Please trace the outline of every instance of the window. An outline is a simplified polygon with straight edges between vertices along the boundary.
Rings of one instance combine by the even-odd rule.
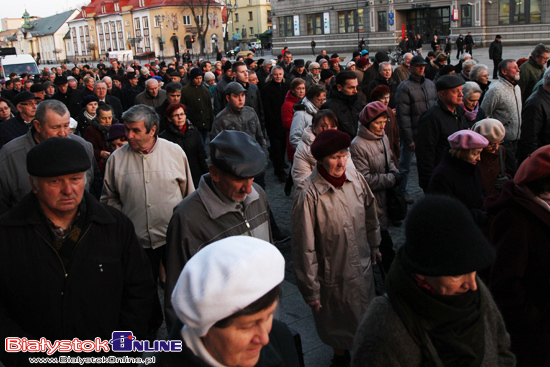
[[[148,29],[149,28],[148,21],[148,17],[142,17],[143,27],[144,29]]]
[[[145,5],[145,0],[139,0],[139,7],[144,7]]]
[[[247,30],[244,26],[242,29],[242,37],[247,37]]]
[[[237,13],[234,14],[235,18],[235,22],[239,22],[239,14]]]
[[[314,14],[310,14],[306,16],[306,27],[307,35],[317,35],[324,34],[323,19],[323,14],[321,13],[318,13]]]
[[[201,15],[199,15],[197,16],[198,20],[198,25],[200,25],[198,26],[203,25],[203,16]]]
[[[254,28],[252,27],[250,27],[250,35],[253,36],[254,34]]]
[[[183,18],[183,25],[191,25],[191,23],[190,16],[188,15],[184,15]]]
[[[279,32],[281,37],[292,36],[294,36],[293,16],[286,16],[284,17],[279,17]]]
[[[499,25],[516,24],[536,24],[541,23],[541,0],[499,0]]]
[[[387,17],[387,12],[385,11],[379,11],[378,14],[378,31],[381,32],[386,32],[387,30],[387,26],[388,22]]]
[[[135,29],[138,30],[140,29],[140,23],[139,18],[134,18]]]
[[[122,22],[121,20],[117,20],[116,23],[117,27],[117,31],[120,32],[122,32]]]
[[[253,20],[253,13],[252,12],[248,12],[248,20]]]
[[[106,6],[104,5],[102,5],[101,10],[104,15],[106,12]]]
[[[363,9],[359,9],[355,10],[351,10],[338,12],[338,23],[339,33],[353,33],[363,31],[364,27],[363,14]]]
[[[252,0],[248,0],[248,5],[253,5],[252,2]]]
[[[118,12],[120,11],[120,7],[118,2],[114,4],[114,10]]]
[[[471,27],[472,25],[472,6],[470,5],[461,5],[461,26],[464,27]]]
[[[156,16],[152,19],[154,19],[154,27],[158,28],[159,26],[160,28],[160,21],[159,17]]]

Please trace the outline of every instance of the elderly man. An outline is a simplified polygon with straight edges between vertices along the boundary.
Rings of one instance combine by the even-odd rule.
[[[46,95],[46,91],[44,86],[41,84],[33,84],[30,88],[30,92],[34,94],[37,99],[38,102],[40,102],[44,100]]]
[[[543,73],[542,83],[531,96],[527,99],[526,103],[523,107],[522,114],[522,122],[520,139],[518,149],[518,163],[520,164],[532,153],[540,147],[550,144],[550,68]]]
[[[98,98],[100,103],[103,102],[109,104],[113,109],[116,119],[120,120],[122,115],[123,109],[121,102],[117,97],[107,94],[107,86],[105,82],[101,81],[96,81],[94,84],[94,93]]]
[[[511,59],[505,59],[498,65],[499,73],[499,80],[492,83],[491,88],[486,92],[481,106],[487,117],[493,118],[502,122],[506,130],[505,138],[502,144],[506,150],[506,172],[512,174],[516,173],[517,165],[516,158],[520,136],[522,120],[521,116],[522,106],[521,91],[519,85],[517,84],[520,79],[519,69],[516,62]]]
[[[338,130],[346,132],[352,139],[356,136],[358,127],[358,115],[361,111],[363,107],[361,100],[357,95],[358,81],[356,74],[352,71],[342,71],[336,75],[336,87],[331,91],[325,104],[323,104],[322,109],[331,109],[338,117]]]
[[[262,66],[257,72],[258,80],[259,81],[258,86],[261,90],[266,83],[266,78],[270,75],[272,67],[276,64],[271,60],[266,60]]]
[[[15,139],[4,146],[0,151],[0,213],[4,213],[20,201],[31,191],[31,187],[26,168],[26,155],[36,144],[52,137],[59,137],[68,138],[78,142],[85,147],[90,161],[93,166],[97,166],[94,160],[92,144],[73,134],[69,134],[69,124],[70,114],[65,105],[55,100],[47,100],[40,103],[36,110],[32,128],[28,130],[26,134]],[[90,167],[86,173],[86,188],[96,188],[92,185],[95,167]]]
[[[75,338],[82,340],[109,339],[114,330],[131,330],[139,340],[147,336],[147,323],[155,294],[155,290],[147,259],[137,240],[131,221],[118,210],[99,203],[94,197],[85,191],[86,172],[90,167],[90,159],[82,144],[71,139],[53,137],[33,147],[26,156],[26,169],[33,189],[0,220],[0,285],[2,301],[0,305],[0,337],[24,337],[37,340],[44,337],[53,344],[57,340],[71,340]],[[5,365],[26,365],[33,353],[8,353],[2,348],[0,358]]]
[[[152,107],[137,104],[123,114],[128,144],[112,153],[106,164],[103,190],[101,198],[102,202],[119,209],[131,219],[134,224],[139,241],[149,258],[154,280],[158,278],[160,263],[164,256],[167,228],[173,209],[181,200],[194,191],[194,187],[186,154],[178,145],[157,137],[159,129],[158,116]],[[158,312],[153,316],[151,332],[155,332],[162,322],[162,314],[159,307]]]
[[[273,319],[280,293],[280,284],[284,277],[284,259],[272,245],[261,240],[243,236],[236,236],[215,242],[203,249],[191,259],[180,275],[172,297],[175,311],[179,320],[175,328],[178,332],[178,339],[182,339],[183,349],[181,353],[159,353],[156,366],[298,366],[300,365],[290,332],[284,323]]]
[[[133,72],[129,72],[127,75],[128,83],[123,86],[121,91],[122,97],[121,102],[125,111],[134,105],[135,98],[141,93],[145,90],[138,84],[138,78],[137,74]]]
[[[54,84],[57,88],[57,92],[53,95],[52,99],[57,100],[61,102],[66,106],[70,113],[70,116],[74,118],[79,118],[81,110],[80,104],[83,98],[82,91],[70,89],[68,85],[68,81],[66,76],[59,76],[55,78]]]
[[[305,68],[305,64],[304,59],[298,59],[294,60],[294,66],[288,74],[287,79],[286,77],[286,82],[289,86],[293,79],[297,78],[301,78],[305,80],[308,75],[308,73],[306,69]]]
[[[33,93],[24,91],[17,94],[14,99],[13,103],[19,112],[18,114],[0,124],[0,148],[7,143],[20,136],[24,135],[28,132],[33,120],[34,120],[37,107],[39,100]]]
[[[382,62],[379,66],[379,71],[369,85],[367,89],[367,101],[370,102],[372,101],[371,97],[371,93],[373,89],[380,85],[387,86],[390,90],[390,99],[388,107],[395,108],[395,93],[397,88],[397,84],[392,75],[392,67],[390,62]]]
[[[171,295],[181,271],[190,258],[205,246],[223,238],[238,235],[247,235],[271,242],[271,231],[269,223],[269,206],[266,193],[259,185],[253,182],[255,177],[263,173],[266,167],[264,153],[260,146],[245,133],[238,131],[222,131],[210,144],[210,157],[209,173],[202,176],[197,191],[190,195],[176,207],[167,232],[167,257],[165,299],[165,310],[168,327],[176,321]]]
[[[366,313],[358,330],[354,345],[352,366],[392,367],[403,366],[417,367],[430,365],[439,366],[464,365],[485,367],[494,366],[511,367],[516,365],[515,357],[510,351],[510,339],[502,317],[489,291],[475,274],[490,266],[495,258],[494,252],[464,205],[452,198],[441,196],[428,196],[416,205],[408,215],[405,245],[399,250],[386,279],[386,294],[375,299]]]
[[[166,92],[160,88],[159,82],[155,79],[151,78],[145,82],[145,91],[137,95],[135,99],[135,104],[141,104],[149,106],[155,108],[160,106],[166,99]]]
[[[398,85],[405,80],[409,78],[410,68],[410,62],[413,56],[413,54],[408,52],[403,55],[403,60],[402,64],[397,67],[393,72],[393,77]]]
[[[112,78],[108,76],[102,77],[102,81],[106,84],[107,88],[107,94],[118,98],[122,101],[122,96],[121,89],[114,85],[113,82]]]
[[[550,47],[540,43],[533,49],[527,62],[523,63],[520,68],[520,79],[518,83],[521,89],[522,101],[523,105],[534,91],[533,90],[535,85],[540,79],[546,68],[546,64],[550,58]]]
[[[190,71],[189,75],[190,83],[184,86],[181,90],[181,102],[187,106],[188,110],[188,117],[193,124],[199,131],[203,145],[205,147],[207,136],[211,129],[214,116],[208,88],[204,86],[202,82],[203,78],[203,74],[199,68],[195,68]]]
[[[453,133],[470,127],[464,115],[464,110],[458,107],[462,102],[463,93],[462,92],[463,79],[459,76],[453,75],[448,75],[440,78],[435,84],[438,95],[438,99],[435,104],[422,115],[418,122],[418,133],[415,142],[419,180],[420,187],[426,192],[428,189],[433,170],[440,162],[445,151],[449,149],[448,138]]]

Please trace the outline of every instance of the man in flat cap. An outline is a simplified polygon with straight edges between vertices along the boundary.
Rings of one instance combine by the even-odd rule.
[[[269,206],[266,193],[259,185],[253,182],[255,177],[264,172],[266,167],[266,159],[265,154],[258,143],[244,132],[225,130],[218,135],[210,142],[210,156],[209,173],[202,176],[197,191],[187,197],[176,207],[167,232],[167,254],[165,300],[165,311],[168,330],[176,319],[171,302],[171,295],[180,273],[187,261],[203,247],[222,238],[239,235],[247,235],[271,242],[272,238],[269,220]]]
[[[128,83],[123,86],[121,92],[122,96],[122,100],[121,100],[124,110],[128,110],[132,105],[133,107],[136,96],[140,94],[144,90],[138,83],[138,75],[134,72],[129,72],[127,75]]]
[[[307,71],[305,69],[305,64],[304,59],[298,59],[294,60],[294,65],[293,67],[288,74],[286,81],[289,86],[293,79],[297,78],[301,78],[305,80],[308,75]]]
[[[99,203],[94,197],[85,191],[86,173],[91,163],[85,148],[78,141],[55,136],[33,147],[26,156],[27,180],[31,182],[32,190],[0,220],[0,338],[21,337],[38,340],[43,336],[53,344],[56,340],[71,340],[76,337],[81,340],[110,339],[113,330],[131,330],[138,339],[145,338],[155,290],[147,259],[136,237],[132,222],[118,210]],[[0,358],[5,365],[26,365],[33,353],[6,353],[2,347]]]
[[[94,169],[97,169],[97,164],[94,159],[92,144],[78,136],[69,133],[69,122],[70,116],[67,107],[62,103],[56,100],[45,100],[38,105],[31,128],[23,135],[6,144],[0,151],[0,213],[4,213],[18,202],[32,190],[28,178],[26,162],[27,153],[37,144],[42,142],[49,138],[56,137],[68,138],[78,142],[85,148],[92,166],[86,172],[86,188],[96,189],[97,185],[93,185],[94,176]],[[93,194],[97,193],[92,189]]]
[[[27,133],[28,132],[34,118],[39,100],[33,93],[24,91],[17,94],[13,100],[13,103],[19,112],[19,113],[12,118],[1,123],[0,126],[0,148],[7,143],[14,139]]]
[[[435,104],[422,115],[418,122],[418,133],[415,142],[415,146],[420,187],[426,192],[429,185],[433,170],[440,162],[446,149],[449,149],[447,138],[455,132],[472,127],[465,118],[463,109],[457,108],[462,102],[462,86],[464,83],[464,79],[456,75],[448,75],[440,77],[435,84],[438,94],[438,99]]]
[[[102,202],[119,209],[131,219],[134,224],[139,241],[149,258],[154,279],[157,280],[161,262],[164,258],[167,228],[175,206],[184,198],[195,190],[187,157],[182,148],[178,145],[158,137],[159,119],[154,109],[145,105],[135,105],[125,112],[122,118],[125,124],[128,143],[111,154],[105,166],[104,184],[101,198]],[[151,335],[156,335],[156,330],[162,323],[162,312],[159,305],[151,324]]]
[[[203,74],[199,68],[195,68],[190,71],[189,76],[190,82],[181,89],[181,101],[188,109],[188,117],[193,124],[193,125],[197,127],[200,133],[202,144],[204,145],[211,129],[214,116],[210,97],[210,93],[207,87],[203,85]]]
[[[66,76],[57,76],[54,81],[54,83],[57,88],[57,92],[53,95],[52,99],[57,100],[63,103],[68,109],[70,113],[70,116],[76,119],[80,116],[81,108],[80,103],[83,97],[82,92],[76,89],[69,88],[68,84],[68,80]]]

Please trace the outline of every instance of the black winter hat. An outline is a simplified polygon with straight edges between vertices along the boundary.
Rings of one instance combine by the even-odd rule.
[[[380,51],[375,54],[375,61],[378,63],[384,62],[388,62],[389,61],[389,57],[387,53],[385,52]]]
[[[474,221],[472,215],[464,205],[456,199],[444,196],[428,195],[416,204],[410,211],[406,225],[406,236],[405,245],[397,252],[404,269],[412,273],[428,276],[455,276],[472,273],[489,267],[495,259],[495,253]]]
[[[87,171],[91,165],[91,160],[82,144],[70,138],[54,137],[47,139],[33,147],[27,154],[26,160],[27,172],[31,175],[37,177],[54,177],[69,174]]]

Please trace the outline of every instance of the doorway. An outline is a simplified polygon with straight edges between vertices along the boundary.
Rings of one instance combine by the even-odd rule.
[[[406,28],[408,36],[421,34],[424,42],[432,42],[434,34],[443,39],[450,34],[450,7],[441,7],[439,8],[428,8],[414,9],[406,11]]]

